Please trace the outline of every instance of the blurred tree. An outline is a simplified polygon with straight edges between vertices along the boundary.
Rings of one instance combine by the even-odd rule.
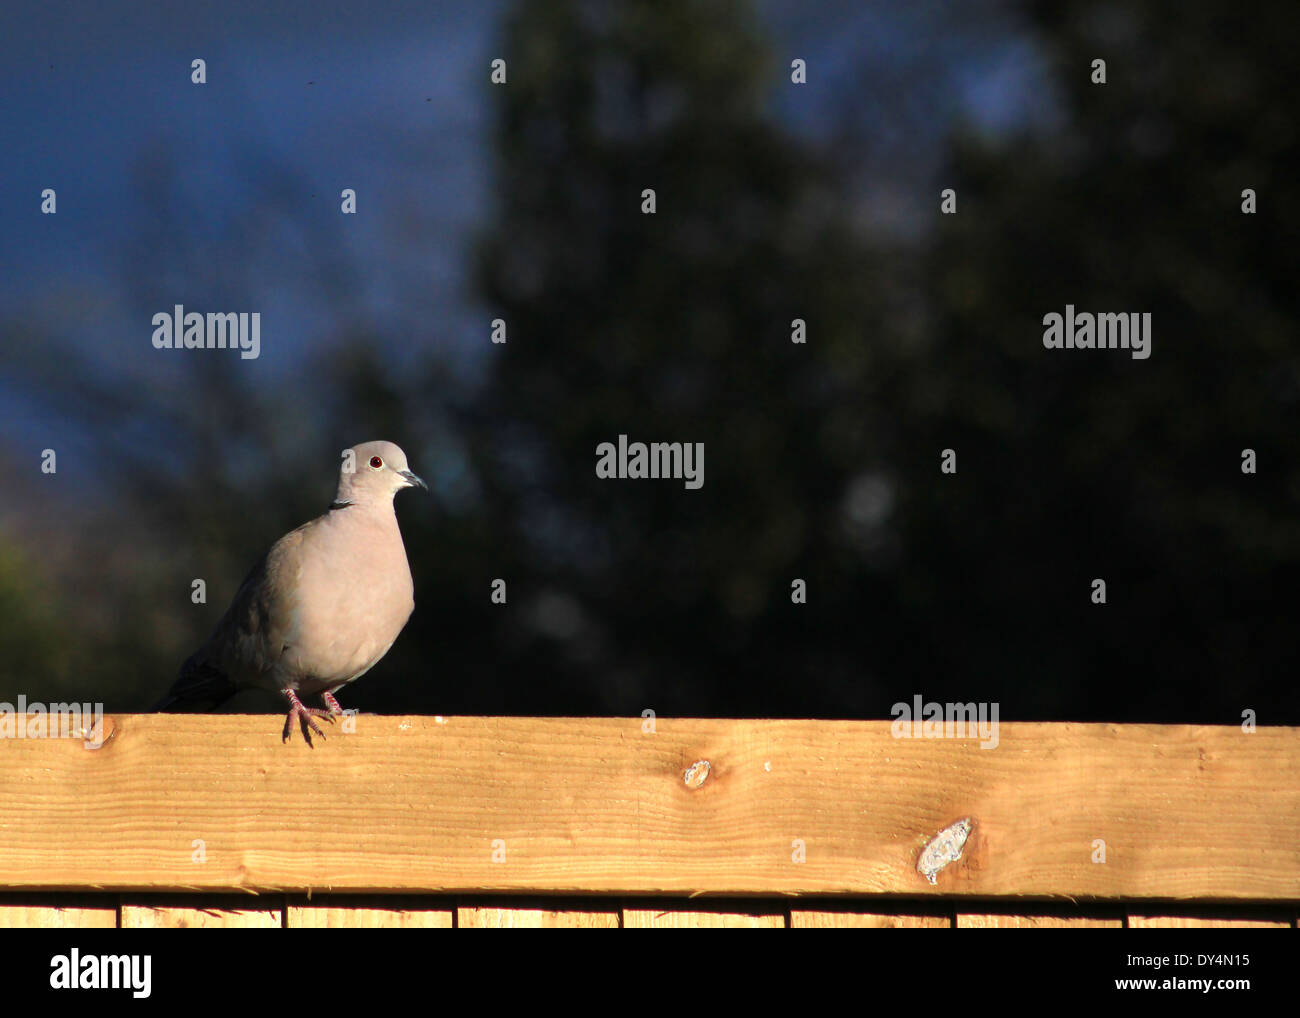
[[[1150,5],[1047,4],[1031,9],[1060,94],[1060,129],[1016,137],[958,136],[945,184],[958,187],[961,214],[938,223],[932,254],[922,261],[866,244],[846,227],[853,204],[834,163],[783,137],[762,115],[764,88],[781,84],[740,4],[629,4],[615,13],[589,4],[522,4],[507,33],[512,83],[500,91],[498,225],[483,247],[483,286],[512,336],[486,388],[478,423],[495,436],[486,470],[511,518],[502,545],[533,550],[516,580],[538,634],[522,648],[541,691],[518,705],[556,704],[554,675],[578,676],[609,710],[878,715],[910,695],[1002,701],[1005,716],[1229,720],[1253,705],[1295,720],[1296,694],[1275,681],[1289,661],[1297,559],[1294,317],[1293,186],[1279,175],[1293,154],[1293,20],[1279,6],[1222,20],[1200,8],[1171,25]],[[1093,310],[1153,312],[1154,358],[1043,349],[1042,315],[1070,303]],[[708,482],[698,493],[665,482],[596,480],[594,447],[617,437],[704,442]],[[1241,187],[1262,188],[1270,213],[1241,216]],[[1269,476],[1241,475],[1242,447],[1258,448]],[[1090,60],[1109,57],[1110,85],[1090,84]],[[790,605],[792,578],[809,580],[809,605]],[[808,320],[808,346],[788,342],[793,317]],[[943,448],[959,450],[959,474],[938,472]],[[1108,580],[1109,605],[1090,603],[1093,578]],[[655,188],[658,214],[639,214],[640,193]]]
[[[977,661],[1025,714],[1052,717],[1232,721],[1250,707],[1272,722],[1300,720],[1293,670],[1295,593],[1300,584],[1300,428],[1300,347],[1296,342],[1297,217],[1295,96],[1300,25],[1290,4],[1184,4],[1174,19],[1156,3],[1042,2],[1030,6],[1062,102],[1058,130],[999,140],[969,130],[956,138],[943,185],[957,189],[960,212],[944,219],[925,270],[936,347],[911,401],[908,462],[919,465],[900,512],[911,573],[933,579],[909,598],[908,617],[926,616],[956,638],[935,642],[928,658],[937,674],[960,674]],[[1115,352],[1043,349],[1041,317],[1070,303],[1080,310],[1153,313],[1151,359]],[[961,473],[950,480],[930,473],[934,448],[960,449]],[[1093,577],[1109,582],[1106,608],[1088,601]],[[1249,186],[1259,193],[1260,214],[1243,215],[1241,191]],[[1249,446],[1259,453],[1259,474],[1242,475],[1241,454]],[[1094,58],[1107,61],[1107,84],[1090,81]]]
[[[1252,706],[1265,722],[1300,720],[1291,666],[1300,545],[1295,316],[1294,51],[1300,26],[1281,3],[1226,14],[1196,3],[1165,20],[1154,4],[1041,3],[1025,6],[1057,96],[1056,126],[1011,134],[960,131],[933,191],[933,222],[908,242],[864,219],[862,131],[821,146],[782,127],[772,108],[791,109],[788,59],[771,56],[749,4],[719,0],[600,3],[523,0],[504,23],[509,85],[494,87],[495,206],[474,256],[483,322],[504,318],[509,334],[468,379],[451,368],[419,273],[436,236],[423,191],[392,198],[411,213],[391,235],[392,319],[366,306],[336,227],[300,214],[310,188],[261,149],[250,153],[246,215],[212,220],[180,191],[166,159],[141,163],[151,214],[123,259],[122,293],[136,318],[174,301],[251,307],[260,288],[298,287],[332,327],[275,387],[257,383],[236,361],[175,357],[147,378],[95,360],[59,331],[6,321],[3,376],[41,395],[61,428],[86,435],[105,493],[49,530],[0,520],[0,689],[139,707],[162,691],[268,543],[327,504],[337,450],[360,439],[396,439],[435,486],[433,506],[411,493],[397,503],[417,585],[415,617],[390,653],[344,703],[378,711],[883,716],[898,699],[999,700],[1004,718],[1230,721]],[[1081,309],[1153,312],[1153,356],[1042,349],[1042,316],[1070,302]],[[618,439],[704,443],[705,484],[596,478],[596,446]],[[939,216],[939,187],[957,188],[959,214]],[[11,501],[54,508],[48,485]],[[1259,191],[1260,214],[1239,213],[1241,188]],[[193,577],[208,579],[208,605],[189,604]],[[1089,603],[1092,578],[1108,580],[1109,604]],[[1089,63],[1107,58],[1109,84],[1091,85]],[[1259,452],[1259,474],[1240,474],[1243,447]],[[942,449],[957,450],[958,473],[940,474]],[[508,604],[488,600],[494,578],[507,580]],[[808,582],[808,604],[790,603],[794,579]],[[656,190],[657,213],[641,214],[643,189]],[[806,322],[807,343],[791,343],[792,320]]]
[[[516,645],[532,676],[517,708],[778,714],[864,710],[874,665],[871,624],[890,602],[880,576],[890,552],[886,526],[891,488],[885,457],[894,428],[887,395],[907,351],[905,290],[898,266],[853,234],[844,215],[853,202],[834,160],[783,133],[764,110],[768,89],[795,87],[769,56],[746,3],[672,1],[623,4],[522,3],[508,24],[503,52],[510,54],[510,83],[499,94],[497,221],[482,247],[482,278],[488,304],[510,329],[477,407],[493,501],[509,508],[499,545],[529,551],[509,580],[533,634]],[[703,442],[706,483],[695,492],[678,481],[599,480],[595,474],[596,446],[623,433],[632,441]],[[790,603],[795,578],[809,583],[809,606]],[[806,320],[807,344],[792,343],[792,320]],[[657,213],[641,214],[642,191],[656,191]]]

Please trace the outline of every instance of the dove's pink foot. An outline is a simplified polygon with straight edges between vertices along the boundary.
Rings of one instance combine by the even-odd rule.
[[[328,690],[321,695],[328,708],[329,714],[336,716],[342,716],[345,712],[335,697]]]
[[[282,741],[288,741],[294,719],[298,719],[303,736],[309,747],[314,748],[310,734],[312,730],[324,740],[325,734],[315,722],[313,717],[323,717],[332,722],[333,718],[330,711],[319,708],[309,708],[302,704],[293,689],[283,690],[290,704],[283,731]]]

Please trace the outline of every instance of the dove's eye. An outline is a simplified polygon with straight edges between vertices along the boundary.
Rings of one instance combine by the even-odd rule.
[[[369,462],[372,469],[380,469],[383,465],[383,460],[378,456],[373,456]]]

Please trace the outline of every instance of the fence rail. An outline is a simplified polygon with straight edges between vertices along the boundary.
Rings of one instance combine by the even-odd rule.
[[[113,715],[98,749],[77,738],[0,738],[0,892],[0,924],[76,911],[77,905],[40,904],[60,891],[81,894],[90,920],[125,927],[172,915],[201,926],[204,900],[224,892],[288,896],[279,901],[248,899],[240,908],[274,926],[330,923],[332,894],[443,896],[415,909],[362,901],[378,922],[463,926],[547,922],[567,911],[593,925],[710,924],[717,914],[769,925],[862,925],[1053,925],[1053,906],[1094,911],[1093,924],[1140,924],[1143,915],[1197,921],[1188,909],[1157,902],[1273,909],[1253,922],[1293,924],[1300,900],[1300,728],[1002,723],[995,749],[971,739],[893,737],[890,722],[658,719],[650,732],[644,719],[360,716],[311,749],[299,740],[281,744],[279,719],[271,716]],[[930,884],[917,861],[941,831],[969,819],[969,838]],[[722,912],[681,897],[772,898]],[[569,908],[528,907],[519,896],[566,896]],[[149,904],[149,893],[189,894],[189,905]],[[512,908],[492,904],[490,895],[512,895]],[[226,904],[207,913],[240,912]]]

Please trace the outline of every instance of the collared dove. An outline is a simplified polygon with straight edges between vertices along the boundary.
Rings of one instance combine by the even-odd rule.
[[[408,469],[406,454],[393,442],[366,442],[345,451],[336,498],[326,513],[282,537],[252,570],[206,643],[182,665],[179,676],[157,710],[183,710],[198,704],[215,706],[244,688],[257,687],[284,694],[290,704],[282,738],[287,741],[296,717],[309,746],[312,732],[325,736],[313,717],[332,719],[343,712],[333,693],[373,667],[389,649],[413,612],[413,582],[393,505],[397,490],[427,484]],[[327,709],[304,707],[298,696],[321,695]]]

